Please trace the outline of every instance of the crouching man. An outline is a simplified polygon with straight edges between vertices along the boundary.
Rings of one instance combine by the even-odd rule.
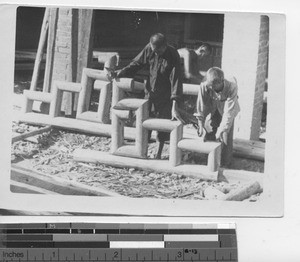
[[[220,68],[212,67],[207,72],[205,81],[200,84],[197,102],[197,113],[194,113],[198,120],[198,132],[199,136],[204,135],[204,140],[209,141],[213,141],[217,140],[222,142],[224,145],[222,152],[222,165],[230,165],[233,140],[233,127],[234,119],[240,111],[240,107],[238,101],[238,88],[235,78],[231,81],[224,79],[224,73]],[[210,124],[212,131],[204,134],[204,124],[208,116],[210,116]]]

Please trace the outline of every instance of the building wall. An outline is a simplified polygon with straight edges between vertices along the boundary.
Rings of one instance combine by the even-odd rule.
[[[54,62],[53,79],[63,81],[72,81],[72,45],[71,47],[72,39],[72,9],[64,9],[59,9],[57,27],[58,29],[56,35],[55,45]]]
[[[263,99],[263,91],[267,70],[266,63],[267,65],[268,25],[267,18],[257,14],[244,14],[231,13],[225,14],[224,25],[223,53],[222,56],[222,67],[225,73],[225,77],[229,77],[234,76],[237,80],[239,89],[238,93],[241,110],[235,121],[235,126],[234,135],[236,138],[251,139],[258,139],[260,131],[261,114]]]
[[[269,42],[269,20],[268,16],[261,16],[260,24],[259,47],[258,54],[257,69],[256,78],[255,93],[253,111],[251,131],[250,139],[257,140],[259,139],[261,123],[263,106],[263,98],[265,89],[265,85],[267,76],[268,64]]]

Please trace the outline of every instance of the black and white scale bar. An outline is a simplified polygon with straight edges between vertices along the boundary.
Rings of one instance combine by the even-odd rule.
[[[237,248],[231,248],[225,249],[219,248],[209,248],[187,249],[181,249],[177,248],[169,249],[168,248],[162,249],[116,249],[106,248],[102,249],[92,248],[72,248],[28,249],[22,248],[24,249],[0,249],[0,261],[53,261],[51,262],[60,261],[169,261],[228,261],[237,261]]]

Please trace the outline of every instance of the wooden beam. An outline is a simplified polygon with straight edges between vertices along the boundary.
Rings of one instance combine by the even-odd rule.
[[[128,98],[127,98],[119,101],[113,108],[113,110],[136,110],[141,107],[145,104],[149,105],[148,104],[148,100],[144,99]]]
[[[89,68],[92,60],[93,52],[93,45],[94,25],[93,27],[94,11],[91,9],[79,9],[78,18],[78,51],[77,58],[78,56],[77,65],[77,73],[76,82],[80,82],[81,81],[82,73],[83,68]]]
[[[198,137],[199,138],[189,139],[183,139],[178,143],[178,147],[183,150],[188,150],[194,152],[200,153],[204,153],[208,154],[216,149],[221,146],[221,143],[219,142],[215,142],[211,141],[203,142],[203,140],[202,139]]]
[[[181,175],[207,180],[216,181],[218,177],[218,172],[210,172],[206,166],[198,165],[181,165],[173,167],[170,164],[168,160],[142,159],[112,155],[110,153],[98,151],[90,150],[76,149],[73,154],[74,160],[80,162],[99,163],[116,167],[123,168],[135,168],[148,171],[154,172],[158,172],[175,173]]]
[[[152,119],[148,119],[143,122],[143,127],[149,130],[153,130],[165,132],[170,132],[174,129],[183,124],[179,121],[175,121],[167,119],[150,118]],[[123,99],[122,101],[124,101]]]
[[[263,161],[265,160],[265,143],[257,141],[248,140],[240,139],[234,139],[233,144],[233,154],[234,156]]]
[[[59,194],[66,195],[77,195],[100,196],[121,196],[116,193],[103,188],[97,187],[93,187],[81,184],[81,183],[71,181],[64,179],[51,176],[34,171],[19,167],[17,165],[13,164],[11,168],[11,179],[14,181],[25,184],[55,192]]]
[[[16,193],[25,193],[40,194],[44,194],[59,195],[59,194],[53,191],[48,190],[34,186],[23,183],[18,182],[13,180],[11,180],[10,183],[10,188],[11,192]]]
[[[38,47],[37,53],[35,61],[33,74],[31,82],[30,89],[31,91],[35,91],[37,87],[37,83],[39,76],[40,67],[43,57],[44,49],[47,37],[49,24],[49,17],[50,9],[46,7],[45,12],[43,22],[42,24],[40,37]]]
[[[44,115],[31,112],[22,115],[18,118],[20,122],[25,122],[30,124],[39,125],[51,125],[55,127],[66,129],[76,132],[82,132],[90,134],[111,137],[111,125],[107,124],[100,124],[77,119],[66,118],[62,117],[57,117],[53,118],[48,115]],[[263,161],[264,157],[264,149],[259,147],[262,147],[264,143],[260,143],[256,141],[254,144],[250,141],[250,145],[245,140],[235,139],[233,146],[234,146],[233,151],[234,156],[236,156]],[[195,129],[185,128],[184,126],[183,138],[192,138],[194,139],[198,137]],[[124,136],[125,139],[135,140],[135,129],[130,127],[125,127]],[[251,143],[253,147],[253,145],[260,145],[254,149],[249,149]],[[155,134],[153,132],[151,139],[155,140]],[[240,150],[242,146],[243,151]]]
[[[53,95],[50,93],[39,92],[39,91],[24,90],[24,97],[25,97],[29,100],[45,102],[46,103],[51,103],[52,99],[53,99]]]
[[[57,28],[58,16],[58,8],[51,8],[50,11],[49,24],[48,37],[47,48],[46,61],[45,72],[44,77],[43,92],[48,92],[48,94],[51,90],[54,61],[55,45]]]
[[[42,133],[51,131],[52,127],[51,126],[47,126],[47,127],[40,128],[40,129],[25,133],[25,134],[18,135],[13,137],[12,139],[12,143],[14,143],[18,141],[22,140],[26,138],[34,136]]]

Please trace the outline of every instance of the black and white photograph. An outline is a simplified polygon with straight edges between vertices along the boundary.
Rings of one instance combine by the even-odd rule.
[[[274,148],[274,131],[281,135],[275,139],[275,144],[282,145],[284,127],[273,131],[269,124],[275,118],[284,119],[284,109],[279,114],[272,112],[278,101],[278,94],[285,94],[274,84],[277,76],[271,73],[273,64],[270,59],[272,49],[284,51],[280,45],[272,45],[272,25],[277,24],[283,25],[273,32],[283,33],[285,17],[261,13],[187,11],[143,10],[135,9],[127,10],[90,8],[18,6],[16,12],[11,124],[10,192],[15,196],[49,197],[74,196],[85,199],[97,197],[97,201],[108,199],[121,204],[123,200],[138,200],[139,204],[154,200],[163,209],[165,201],[179,202],[184,205],[215,205],[219,206],[237,204],[237,212],[242,215],[247,206],[253,206],[256,212],[264,214],[263,202],[271,200],[269,192],[279,188],[277,214],[282,215],[283,189],[280,183],[284,173],[274,176],[274,182],[268,171],[269,161],[273,161],[267,152],[267,148]],[[282,171],[283,160],[281,156],[278,171]],[[235,211],[227,210],[226,215],[236,215]],[[284,70],[284,57],[278,62]]]

